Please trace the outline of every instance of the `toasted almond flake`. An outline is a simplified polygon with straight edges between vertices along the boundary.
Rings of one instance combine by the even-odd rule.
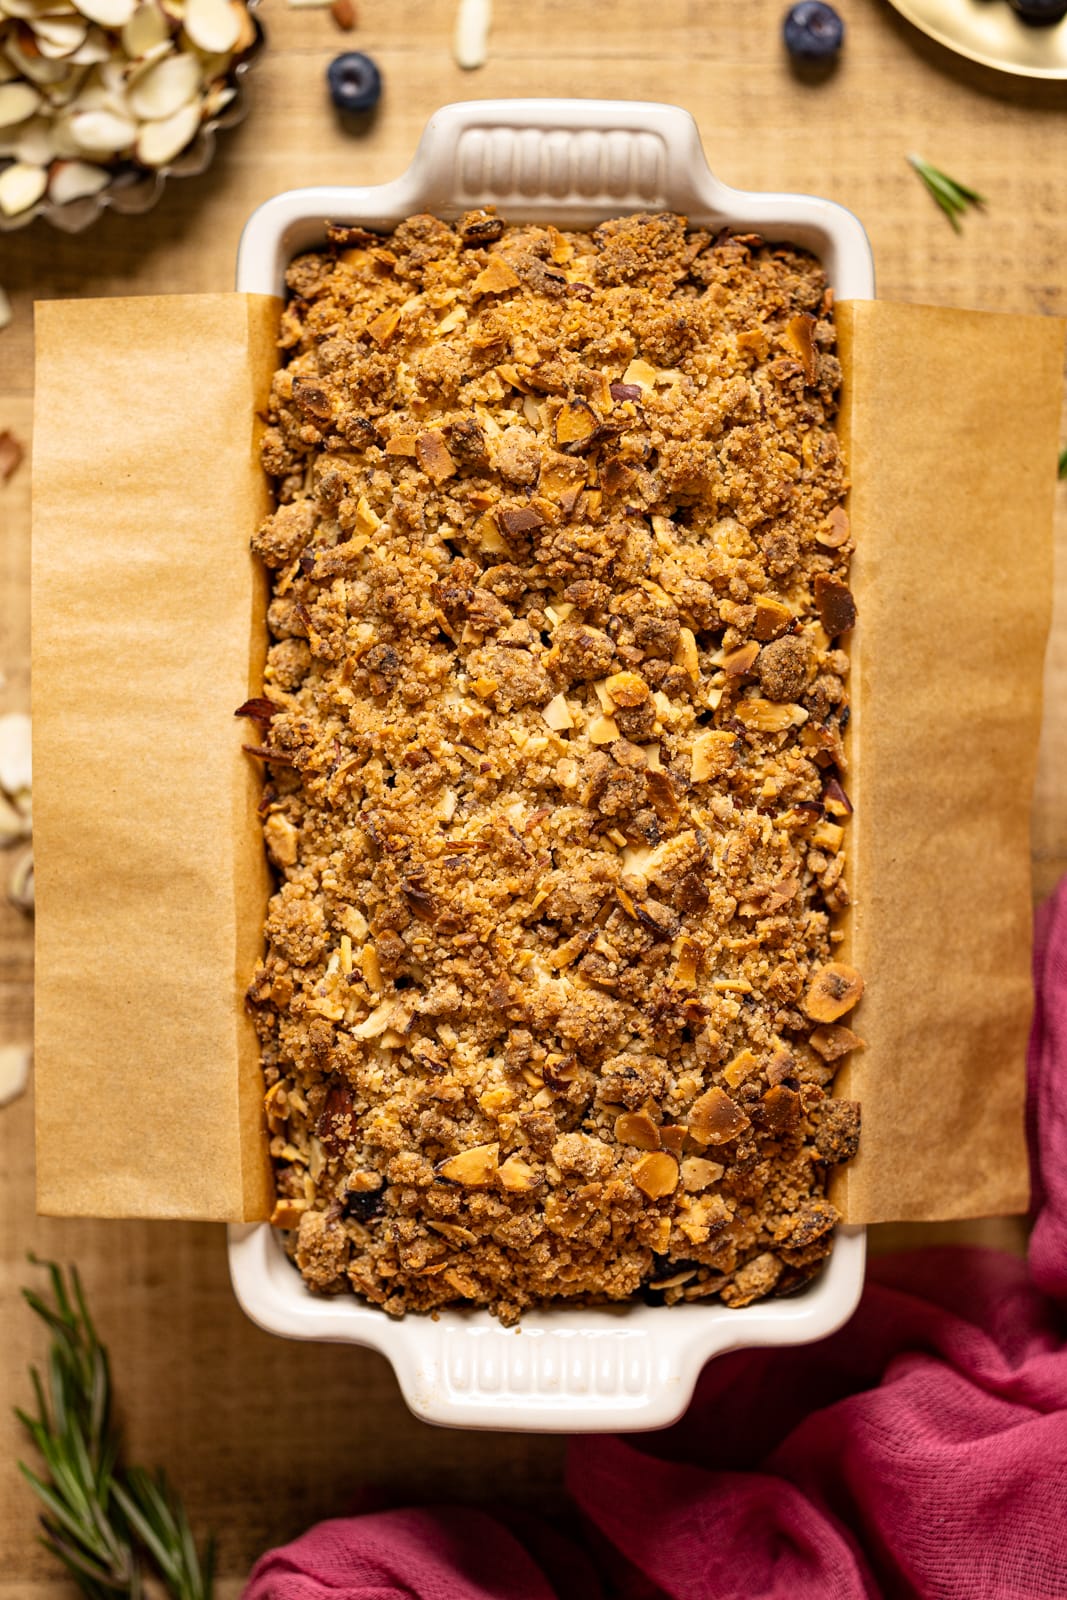
[[[501,1164],[497,1173],[498,1180],[505,1189],[512,1192],[525,1192],[537,1187],[539,1180],[534,1169],[518,1156],[513,1155]]]
[[[34,113],[41,101],[40,94],[33,84],[17,80],[0,84],[0,127],[7,128],[22,123]]]
[[[170,31],[162,10],[151,0],[145,0],[130,17],[122,29],[122,45],[130,60],[138,60],[160,45],[170,41]]]
[[[491,0],[459,0],[453,35],[453,54],[457,65],[463,70],[473,70],[483,66],[488,58],[488,39],[492,18]]]
[[[574,728],[574,720],[564,694],[560,692],[542,709],[541,716],[548,726],[556,731]]]
[[[731,732],[720,730],[708,730],[698,734],[693,741],[691,756],[690,778],[694,783],[720,776],[731,768],[735,760],[736,738]]]
[[[678,1163],[673,1156],[664,1151],[654,1151],[644,1155],[635,1162],[631,1170],[634,1184],[651,1199],[662,1198],[674,1192],[678,1185],[679,1175]]]
[[[659,1130],[650,1115],[644,1111],[638,1112],[626,1112],[617,1117],[614,1124],[614,1137],[619,1144],[638,1148],[648,1152],[660,1149],[660,1135]]]
[[[84,16],[104,27],[114,29],[121,29],[129,19],[135,8],[136,0],[74,0],[78,10]]]
[[[111,174],[103,167],[79,161],[65,161],[54,164],[49,179],[49,196],[59,206],[98,192],[108,184]]]
[[[471,1147],[440,1163],[437,1169],[439,1175],[453,1182],[472,1187],[483,1187],[491,1183],[498,1174],[499,1166],[499,1142],[494,1142],[480,1146]]]
[[[270,1218],[270,1226],[285,1230],[291,1230],[297,1228],[303,1215],[310,1205],[308,1199],[285,1198],[277,1200]]]
[[[239,19],[228,0],[186,0],[184,19],[184,31],[193,44],[205,52],[220,53],[232,51],[237,42],[240,31]]]
[[[200,110],[198,104],[185,105],[168,118],[145,124],[140,131],[136,147],[137,158],[146,166],[160,167],[177,155],[189,144],[195,135],[200,121]]]
[[[161,121],[171,118],[195,98],[201,86],[201,67],[195,56],[188,54],[168,54],[132,74],[126,98],[134,116],[146,121]],[[188,138],[175,148],[179,150]]]
[[[590,742],[596,745],[609,744],[620,738],[620,731],[613,717],[601,715],[592,719],[587,730],[587,735]]]
[[[654,385],[657,375],[656,370],[643,360],[638,358],[631,361],[623,377],[622,381],[627,384],[637,385],[643,388],[650,388]]]
[[[111,156],[127,150],[134,143],[138,133],[136,121],[111,111],[100,109],[74,112],[70,120],[70,132],[80,150],[89,154]]]
[[[0,1047],[0,1107],[10,1104],[24,1092],[28,1082],[30,1066],[32,1061],[32,1046],[20,1044],[10,1044]]]

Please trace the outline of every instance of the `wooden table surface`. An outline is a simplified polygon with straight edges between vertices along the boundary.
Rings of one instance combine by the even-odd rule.
[[[229,289],[241,223],[258,203],[279,190],[315,182],[382,182],[406,166],[427,115],[453,99],[547,94],[675,101],[696,116],[714,169],[740,188],[813,191],[856,211],[870,231],[884,297],[1011,311],[1067,315],[1067,213],[1062,204],[1062,157],[1067,126],[1067,87],[1009,78],[961,61],[915,32],[881,0],[838,0],[849,30],[841,66],[819,83],[792,75],[778,40],[782,0],[662,0],[652,13],[645,0],[497,0],[489,63],[477,73],[461,73],[449,53],[455,0],[359,0],[359,31],[341,36],[327,13],[264,0],[269,45],[250,79],[250,117],[224,140],[208,175],[172,184],[157,209],[143,218],[107,217],[87,234],[70,238],[40,226],[0,238],[0,282],[12,298],[15,320],[0,336],[0,426],[30,442],[33,298]],[[404,1496],[551,1504],[560,1493],[563,1446],[557,1439],[430,1430],[408,1416],[384,1359],[357,1349],[287,1345],[251,1328],[228,1290],[221,1227],[35,1220],[30,1095],[0,1111],[0,1600],[42,1600],[72,1593],[33,1539],[33,1504],[13,1465],[23,1448],[10,1408],[30,1399],[25,1364],[41,1345],[16,1289],[31,1278],[27,1249],[79,1262],[114,1358],[130,1446],[145,1462],[165,1462],[198,1523],[220,1532],[221,1595],[234,1596],[254,1555],[320,1516],[343,1512],[367,1484]],[[1067,866],[1067,592],[1061,564],[1034,832],[1035,891],[1046,893]],[[29,463],[0,492],[0,711],[28,706]],[[325,65],[342,48],[364,48],[380,62],[387,93],[370,131],[355,137],[341,130],[324,93]],[[31,1037],[32,928],[0,902],[0,1043]],[[914,149],[988,196],[988,207],[954,234],[904,161]],[[887,1230],[891,1244],[965,1233],[1017,1246],[1020,1225],[1009,1221],[968,1228]]]

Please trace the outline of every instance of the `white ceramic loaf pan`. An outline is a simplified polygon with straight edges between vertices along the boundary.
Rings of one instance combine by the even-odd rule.
[[[292,1338],[352,1343],[376,1348],[391,1362],[408,1405],[419,1418],[444,1425],[516,1430],[604,1431],[650,1429],[667,1425],[685,1410],[700,1370],[711,1357],[737,1348],[807,1343],[835,1331],[851,1314],[862,1290],[865,1252],[864,1229],[839,1227],[832,1254],[820,1276],[795,1296],[731,1310],[717,1304],[545,1310],[525,1316],[518,1329],[506,1330],[484,1311],[446,1310],[436,1320],[414,1315],[399,1321],[353,1298],[319,1299],[308,1292],[269,1225],[230,1229],[230,1266],[235,1292],[246,1313],[264,1329]],[[255,211],[243,233],[238,256],[237,289],[246,292],[282,294],[285,268],[295,253],[323,241],[325,218],[387,231],[413,212],[431,211],[450,218],[475,205],[494,203],[509,221],[547,221],[581,227],[636,210],[678,210],[699,226],[737,225],[808,247],[821,258],[838,298],[872,298],[873,263],[866,235],[855,216],[827,200],[799,195],[746,193],[729,188],[710,173],[693,118],[678,108],[660,104],[549,99],[473,102],[445,107],[430,119],[408,171],[391,183],[374,187],[313,187],[280,194]]]

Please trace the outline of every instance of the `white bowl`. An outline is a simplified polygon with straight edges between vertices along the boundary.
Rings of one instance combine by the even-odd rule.
[[[445,1310],[435,1319],[413,1315],[399,1321],[353,1297],[323,1298],[310,1294],[269,1225],[230,1229],[230,1271],[238,1301],[256,1324],[286,1337],[367,1345],[390,1360],[411,1411],[429,1423],[494,1429],[567,1432],[650,1429],[667,1425],[684,1412],[701,1369],[711,1357],[737,1348],[808,1343],[835,1331],[852,1314],[863,1288],[865,1229],[838,1227],[831,1257],[817,1278],[794,1296],[735,1309],[700,1302],[657,1308],[638,1303],[600,1309],[552,1308],[525,1315],[518,1329],[506,1330],[484,1311]],[[238,254],[237,289],[244,292],[282,294],[285,268],[295,253],[323,242],[325,218],[387,231],[413,212],[431,211],[450,218],[476,205],[496,203],[509,221],[547,221],[582,227],[637,210],[681,211],[697,226],[748,228],[810,248],[821,258],[838,298],[870,299],[874,292],[873,261],[864,229],[851,213],[822,198],[781,194],[752,194],[730,189],[710,173],[693,119],[679,108],[651,103],[568,100],[500,100],[449,105],[430,118],[408,171],[392,182],[378,187],[316,187],[282,193],[258,208],[245,227]]]

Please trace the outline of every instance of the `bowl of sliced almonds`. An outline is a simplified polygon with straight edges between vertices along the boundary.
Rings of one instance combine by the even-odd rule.
[[[19,228],[38,216],[67,231],[81,231],[107,208],[129,214],[143,212],[156,202],[168,177],[202,174],[213,157],[216,131],[242,120],[241,81],[264,38],[254,12],[255,0],[0,0],[0,230]]]

